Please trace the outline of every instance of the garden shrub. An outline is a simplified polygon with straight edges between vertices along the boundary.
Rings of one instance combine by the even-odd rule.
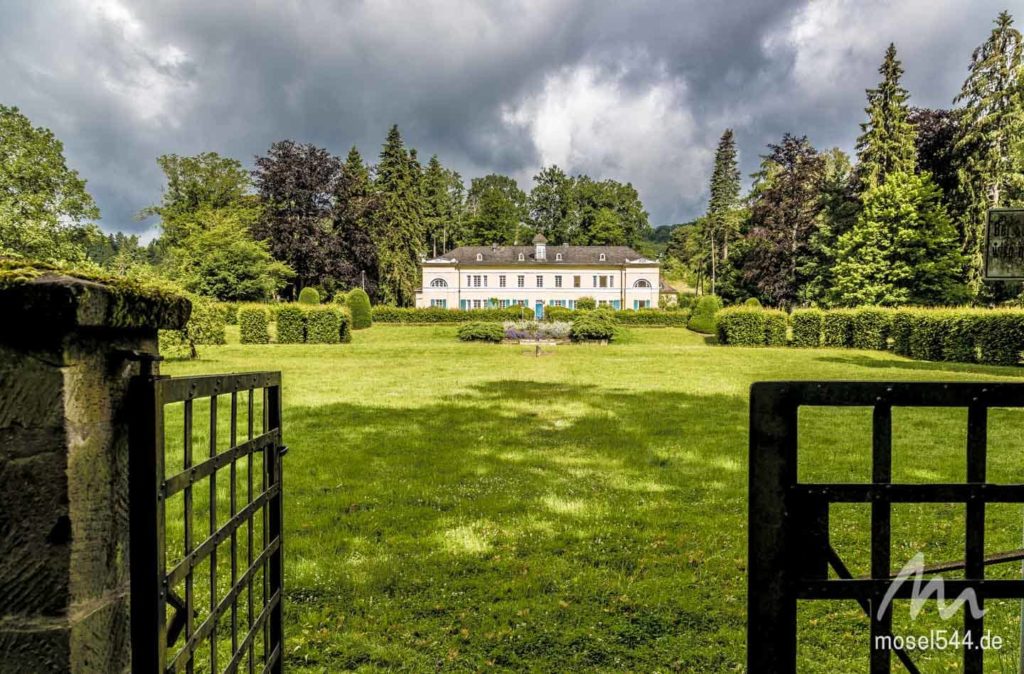
[[[595,298],[590,297],[582,297],[577,299],[575,305],[576,310],[581,311],[586,311],[596,309],[597,305]]]
[[[826,312],[823,321],[823,342],[826,347],[852,347],[852,333],[853,311],[844,309],[839,309]]]
[[[460,326],[457,333],[458,337],[461,341],[481,341],[497,343],[503,341],[505,334],[505,330],[501,324],[492,322],[474,321]]]
[[[348,294],[346,300],[346,304],[351,312],[352,320],[351,326],[353,330],[363,329],[371,327],[374,317],[371,308],[369,296],[362,288],[354,288]]]
[[[320,295],[316,288],[310,287],[305,287],[299,292],[298,303],[306,305],[320,305]]]
[[[335,304],[342,307],[347,306],[347,294],[339,291],[334,296],[332,301]]]
[[[1017,310],[993,310],[980,315],[977,320],[976,339],[978,350],[978,361],[985,364],[1000,365],[1018,365],[1024,343],[1024,312]]]
[[[332,344],[340,342],[341,326],[341,312],[334,306],[327,305],[311,307],[306,310],[306,343]]]
[[[713,334],[716,332],[715,323],[715,316],[723,307],[722,301],[717,295],[704,295],[698,299],[691,313],[687,326],[691,330],[706,334]]]
[[[284,344],[304,343],[306,339],[306,312],[300,304],[291,304],[278,311],[276,342]]]
[[[503,324],[505,338],[513,340],[532,339],[548,339],[563,340],[569,337],[571,330],[571,323],[563,321],[544,322],[532,321],[508,321]]]
[[[206,298],[191,297],[192,311],[185,328],[189,341],[198,345],[222,345],[226,343],[226,310],[220,303]]]
[[[766,344],[766,333],[765,312],[761,309],[743,306],[741,307],[731,307],[718,312],[716,316],[716,323],[718,340],[720,344],[738,346],[762,346]]]
[[[875,307],[863,307],[853,310],[852,316],[851,333],[852,347],[862,349],[886,350],[892,323],[892,311]]]
[[[658,309],[640,309],[636,310],[618,310],[614,312],[614,318],[616,322],[623,325],[646,326],[679,327],[686,327],[690,315],[688,311],[675,309],[670,310]]]
[[[775,309],[762,310],[765,315],[765,342],[767,346],[786,346],[788,339],[788,314],[783,311]]]
[[[269,329],[269,311],[263,306],[246,306],[239,309],[240,342],[244,344],[266,344],[270,342]]]
[[[911,328],[909,344],[910,356],[915,359],[922,360],[938,361],[942,359],[944,319],[943,312],[934,310],[919,309],[913,311],[911,315]]]
[[[892,347],[893,352],[901,356],[910,357],[910,337],[912,325],[912,317],[911,310],[897,310],[893,316],[891,327]]]
[[[579,312],[572,324],[570,331],[570,336],[573,341],[592,341],[613,340],[615,336],[615,326],[613,314],[610,310],[600,309],[596,310]]]
[[[961,362],[972,363],[977,360],[976,334],[979,324],[979,316],[977,312],[969,310],[949,310],[942,318],[944,324],[943,328],[941,356],[942,360],[949,362]]]
[[[824,313],[821,309],[811,308],[809,309],[798,309],[794,310],[791,317],[793,338],[792,345],[796,347],[809,347],[816,348],[821,346],[824,317]]]
[[[761,303],[757,298],[751,297],[744,302],[742,306],[760,308],[763,307]]]
[[[573,316],[575,315],[575,311],[566,307],[556,306],[545,306],[544,320],[553,321],[571,321]]]
[[[373,321],[384,323],[423,324],[483,322],[502,322],[510,320],[533,320],[535,316],[534,311],[527,307],[517,307],[483,309],[467,311],[435,307],[427,308],[402,308],[390,306],[373,306],[372,311]]]
[[[237,325],[238,321],[238,304],[233,302],[223,303],[225,311],[226,325]]]

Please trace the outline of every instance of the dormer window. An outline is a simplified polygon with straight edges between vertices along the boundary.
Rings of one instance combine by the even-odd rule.
[[[523,261],[525,260],[525,257],[523,253],[519,253],[518,256],[518,261],[522,262]]]
[[[562,253],[556,253],[556,261],[561,261],[563,260],[563,256]]]
[[[599,257],[599,261],[606,261],[606,254],[604,253],[600,253]]]
[[[483,260],[483,256],[481,253],[477,253],[476,256],[476,261],[478,261],[478,262]]]

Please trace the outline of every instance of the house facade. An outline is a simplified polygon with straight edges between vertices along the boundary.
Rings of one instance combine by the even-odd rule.
[[[519,305],[529,307],[540,318],[548,305],[575,308],[578,298],[591,297],[601,306],[622,309],[656,308],[659,304],[660,268],[658,261],[647,259],[627,246],[550,246],[542,235],[536,235],[532,246],[462,246],[438,257],[421,262],[422,289],[416,294],[416,306],[466,310]]]

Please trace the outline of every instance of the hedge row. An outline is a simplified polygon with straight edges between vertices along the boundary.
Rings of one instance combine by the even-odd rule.
[[[792,345],[798,347],[825,347],[891,350],[897,354],[920,360],[975,363],[998,365],[1017,365],[1024,350],[1024,311],[1013,309],[931,309],[917,308],[889,309],[866,307],[824,311],[817,309],[796,310],[789,318],[792,334]],[[786,326],[785,313],[748,307],[734,307],[717,313],[719,342],[730,345],[762,345],[785,344],[785,338],[779,339]]]
[[[386,323],[420,324],[487,322],[502,322],[510,320],[528,320],[534,318],[534,311],[527,307],[517,307],[489,309],[483,309],[467,311],[435,307],[429,308],[403,308],[387,306],[373,306],[372,311],[372,321]]]
[[[282,304],[277,311],[277,321],[276,342],[281,344],[296,343],[335,343],[351,341],[351,320],[347,311],[334,305],[295,304]],[[242,306],[239,311],[240,337],[243,344],[265,344],[270,342],[269,327],[271,313],[268,309],[258,306]]]

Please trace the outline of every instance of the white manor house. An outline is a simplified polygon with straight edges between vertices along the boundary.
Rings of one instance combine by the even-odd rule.
[[[575,307],[578,298],[591,297],[601,306],[624,309],[657,308],[659,304],[660,266],[656,260],[647,259],[627,246],[548,246],[545,238],[538,233],[531,246],[462,246],[435,258],[423,260],[421,264],[422,288],[416,295],[416,306],[468,310],[519,305],[532,308],[538,318],[543,316],[545,306]]]

